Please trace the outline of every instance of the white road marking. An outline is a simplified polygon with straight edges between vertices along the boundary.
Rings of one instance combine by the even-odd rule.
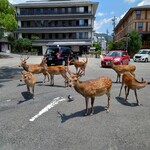
[[[62,97],[56,97],[58,98],[54,98],[52,102],[44,108],[36,115],[29,120],[30,121],[32,122],[37,118],[52,108],[60,102],[63,101],[67,100],[66,99]]]

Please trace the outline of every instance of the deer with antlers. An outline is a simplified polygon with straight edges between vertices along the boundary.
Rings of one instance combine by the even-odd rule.
[[[20,79],[21,82],[24,81],[27,87],[27,90],[30,94],[30,88],[32,88],[32,93],[31,93],[33,96],[33,100],[35,98],[34,95],[34,91],[36,80],[35,76],[30,72],[20,72],[22,73],[22,77]]]
[[[129,64],[127,65],[114,65],[113,60],[111,60],[110,63],[111,67],[117,74],[116,84],[119,80],[119,84],[121,81],[120,82],[121,75],[125,72],[129,72],[134,75],[134,71],[136,70],[136,66],[134,65]]]
[[[120,90],[119,97],[121,94],[121,92],[124,85],[125,91],[125,99],[127,102],[127,98],[129,94],[130,89],[133,90],[134,90],[135,95],[137,103],[137,105],[140,105],[139,102],[137,95],[137,89],[140,89],[145,87],[148,83],[142,78],[142,80],[140,81],[137,80],[134,75],[129,72],[125,72],[122,77],[122,84]]]
[[[65,81],[65,87],[69,86],[68,85],[68,83],[69,77],[68,79],[66,67],[62,65],[54,66],[47,66],[46,62],[46,58],[43,58],[43,62],[42,65],[45,70],[45,71],[49,73],[51,79],[51,83],[49,84],[54,85],[54,75],[60,75],[65,79],[64,83]]]
[[[108,98],[107,107],[107,112],[111,111],[110,110],[110,93],[112,85],[112,80],[108,77],[105,76],[97,78],[98,79],[93,79],[84,81],[80,81],[79,79],[82,75],[83,74],[83,70],[80,68],[78,72],[75,74],[72,73],[69,68],[69,62],[67,68],[68,72],[70,75],[69,85],[70,87],[74,87],[75,90],[85,98],[86,108],[85,115],[88,115],[88,102],[90,97],[91,99],[91,116],[94,112],[94,107],[93,107],[96,95],[97,96],[101,96],[105,94],[106,94]]]
[[[85,55],[86,60],[80,61],[74,60],[74,65],[76,69],[76,73],[79,71],[77,70],[81,68],[83,71],[83,75],[85,75],[85,70],[88,62],[88,58],[86,54]]]
[[[43,64],[45,60],[43,58],[40,64],[27,64],[27,62],[26,62],[29,58],[29,56],[26,57],[28,58],[23,58],[21,55],[20,59],[21,61],[19,67],[23,67],[24,70],[28,72],[30,72],[34,74],[38,74],[43,73],[44,77],[44,78],[43,82],[45,82],[46,76],[47,76],[49,82],[49,76],[45,69],[44,70]]]

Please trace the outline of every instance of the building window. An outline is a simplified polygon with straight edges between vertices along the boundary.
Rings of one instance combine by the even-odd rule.
[[[138,22],[138,28],[143,28],[143,22]]]
[[[84,13],[84,7],[78,7],[77,10],[78,13]]]
[[[82,19],[80,20],[79,21],[79,26],[84,26],[84,20]]]
[[[136,11],[136,19],[140,19],[141,17],[141,11]]]

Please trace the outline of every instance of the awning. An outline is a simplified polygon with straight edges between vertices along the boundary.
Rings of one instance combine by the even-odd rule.
[[[49,42],[45,45],[49,46],[60,45],[73,46],[78,46],[91,45],[92,43],[91,42],[87,42],[83,41],[84,42]]]

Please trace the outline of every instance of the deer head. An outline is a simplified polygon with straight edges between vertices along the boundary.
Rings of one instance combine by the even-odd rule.
[[[23,56],[21,56],[20,59],[21,61],[19,67],[23,67],[26,63],[26,60],[30,58],[29,57],[28,55],[27,58],[23,58]]]

